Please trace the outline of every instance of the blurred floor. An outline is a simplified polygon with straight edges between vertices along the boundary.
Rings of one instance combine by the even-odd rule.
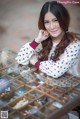
[[[0,0],[0,50],[4,48],[8,48],[15,51],[19,51],[20,47],[27,42],[32,40],[37,36],[38,32],[37,22],[38,22],[39,13],[44,2],[48,0],[4,0]],[[75,32],[80,33],[80,15],[79,17],[80,10],[80,6],[78,5],[71,5],[67,4],[69,5],[65,5],[68,9],[70,13],[71,17],[70,31],[71,31]]]

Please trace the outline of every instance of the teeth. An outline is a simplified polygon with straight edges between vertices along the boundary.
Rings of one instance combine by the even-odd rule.
[[[50,32],[56,32],[57,30],[53,31]]]

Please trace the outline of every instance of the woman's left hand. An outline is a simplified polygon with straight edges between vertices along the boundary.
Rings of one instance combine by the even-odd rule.
[[[35,65],[35,64],[38,60],[38,56],[36,55],[32,55],[31,59],[30,60],[30,64]]]

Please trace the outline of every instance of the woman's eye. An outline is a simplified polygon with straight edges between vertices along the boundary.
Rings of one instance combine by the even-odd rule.
[[[54,20],[52,21],[54,22],[59,21],[56,19]]]
[[[45,21],[47,22],[44,22],[44,24],[48,24],[50,22]]]
[[[54,21],[59,21],[57,19]]]

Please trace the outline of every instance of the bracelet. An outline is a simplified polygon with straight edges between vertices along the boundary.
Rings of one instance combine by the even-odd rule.
[[[38,69],[40,65],[40,63],[39,59],[35,64],[35,65]]]

